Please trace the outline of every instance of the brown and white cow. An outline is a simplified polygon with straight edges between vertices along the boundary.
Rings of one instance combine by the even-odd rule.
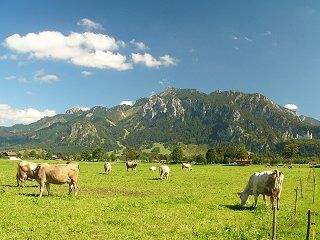
[[[104,167],[104,168],[106,174],[110,174],[111,172],[111,167],[112,169],[110,162],[105,162]]]
[[[130,161],[130,160],[126,162],[126,167],[128,172],[131,167],[132,171],[135,170],[136,170],[136,168],[138,165],[138,163],[134,161]]]
[[[50,195],[50,184],[57,184],[62,185],[60,184],[68,183],[69,185],[69,193],[70,195],[73,189],[75,190],[75,196],[77,195],[78,191],[78,187],[77,180],[79,172],[79,164],[75,163],[63,164],[51,164],[43,163],[38,166],[33,172],[36,180],[40,185],[40,192],[39,197],[43,196],[44,186],[45,185],[48,192],[49,197]]]
[[[17,186],[25,187],[24,186],[24,182],[27,180],[33,180],[33,182],[35,178],[34,175],[33,170],[35,170],[39,164],[34,163],[26,161],[19,161],[17,165],[17,175],[16,173]]]
[[[275,198],[277,202],[277,209],[279,209],[279,204],[283,181],[284,179],[284,174],[277,169],[271,171],[257,172],[252,175],[251,176],[247,185],[242,192],[238,193],[240,197],[241,201],[241,205],[244,206],[247,202],[249,195],[254,195],[255,202],[254,206],[257,207],[258,196],[263,195],[264,202],[266,202],[265,196],[270,196],[271,207],[273,207]]]

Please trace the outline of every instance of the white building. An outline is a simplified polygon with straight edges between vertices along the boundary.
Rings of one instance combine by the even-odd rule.
[[[302,135],[297,134],[296,137],[296,139],[313,139],[313,134],[309,132],[309,129],[306,134]]]

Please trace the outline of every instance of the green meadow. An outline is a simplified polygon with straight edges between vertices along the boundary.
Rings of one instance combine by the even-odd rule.
[[[257,209],[252,207],[253,197],[249,198],[248,207],[239,207],[240,199],[236,193],[243,190],[251,174],[257,171],[271,170],[262,165],[244,166],[198,165],[194,166],[192,171],[182,171],[180,165],[169,165],[171,170],[169,180],[159,180],[159,171],[151,172],[147,169],[153,164],[141,163],[135,171],[126,171],[124,163],[113,163],[111,176],[103,173],[103,163],[96,163],[80,162],[79,187],[79,193],[77,197],[67,195],[68,185],[51,185],[52,196],[48,197],[46,191],[44,197],[38,198],[39,188],[37,182],[26,182],[26,188],[15,187],[16,161],[0,160],[0,239],[159,239],[271,239],[272,225],[272,211],[270,205],[266,207],[260,195]],[[315,239],[320,239],[320,223],[319,210],[320,192],[316,192],[316,203],[312,204],[313,172],[306,166],[296,166],[292,169],[279,167],[285,176],[278,217],[277,235],[279,239],[305,239],[308,208],[313,212],[312,219],[316,223]],[[295,188],[300,186],[300,178],[303,184],[303,199],[299,195],[296,215],[294,212]],[[314,169],[317,182],[320,176],[320,169]]]

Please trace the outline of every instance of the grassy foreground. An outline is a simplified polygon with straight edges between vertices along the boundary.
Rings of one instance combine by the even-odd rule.
[[[25,188],[17,188],[15,178],[17,161],[0,160],[0,239],[156,239],[270,239],[272,220],[272,209],[265,206],[260,195],[259,200],[260,205],[255,209],[250,206],[253,202],[253,197],[249,199],[249,207],[243,208],[238,207],[240,200],[236,194],[244,188],[251,174],[257,171],[270,170],[263,166],[194,166],[194,170],[190,172],[181,170],[180,165],[170,165],[171,175],[168,181],[160,181],[158,172],[150,172],[148,169],[152,164],[140,164],[136,172],[126,172],[124,163],[114,163],[111,176],[103,174],[103,163],[80,163],[79,187],[79,197],[67,196],[68,185],[57,186],[52,184],[52,196],[41,198],[36,197],[39,191],[37,182],[27,182]],[[320,226],[319,207],[320,195],[318,190],[316,197],[316,204],[312,204],[312,175],[307,167],[288,169],[281,167],[285,175],[282,197],[278,217],[278,239],[305,239],[307,218],[306,213],[309,208],[318,215],[313,216],[317,224],[316,239],[320,239]],[[301,177],[303,181],[304,196],[302,200],[299,194],[297,215],[293,215],[295,193],[294,188],[298,186]],[[319,180],[320,169],[316,169],[316,176]]]

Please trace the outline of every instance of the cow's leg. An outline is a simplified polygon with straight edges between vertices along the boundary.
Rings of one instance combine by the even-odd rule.
[[[266,200],[266,196],[264,195],[263,194],[263,199],[266,205],[268,205]]]
[[[78,192],[78,186],[76,182],[75,183],[74,181],[73,186],[75,190],[75,192],[74,196],[77,196]]]
[[[71,183],[73,182],[69,183],[69,193],[68,194],[70,195],[72,191],[72,190],[74,187],[73,183]]]
[[[50,190],[50,183],[46,182],[45,186],[46,184],[47,193],[48,191],[48,196],[50,196],[51,195]]]
[[[254,202],[255,200],[254,207],[257,207],[258,198],[258,194],[255,190],[253,193],[254,197]]]
[[[44,185],[45,185],[44,181],[40,181],[40,192],[39,197],[42,197],[44,189]]]

